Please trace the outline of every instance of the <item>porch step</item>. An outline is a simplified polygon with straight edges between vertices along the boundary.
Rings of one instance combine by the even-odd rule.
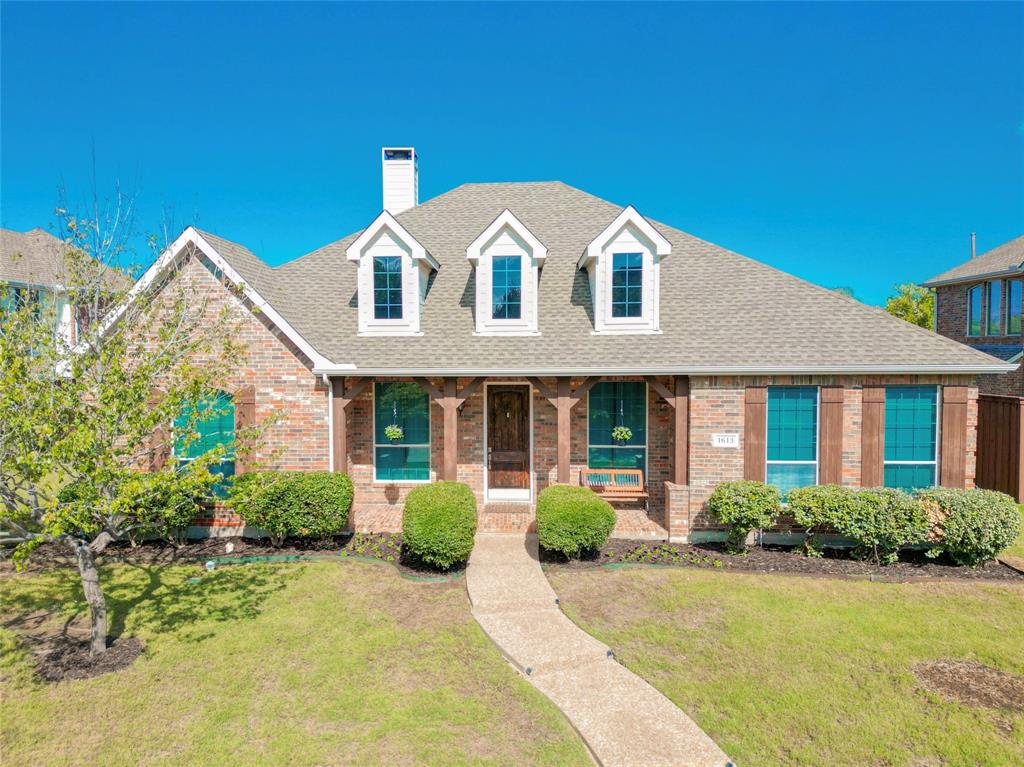
[[[529,503],[490,502],[485,505],[478,515],[478,532],[517,533],[535,532],[535,507]]]

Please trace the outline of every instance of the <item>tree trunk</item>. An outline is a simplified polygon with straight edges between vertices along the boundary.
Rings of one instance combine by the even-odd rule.
[[[106,651],[106,641],[108,626],[105,598],[100,586],[98,569],[95,562],[94,554],[88,544],[82,541],[75,541],[73,544],[86,600],[90,607],[91,619],[90,653],[96,655]]]

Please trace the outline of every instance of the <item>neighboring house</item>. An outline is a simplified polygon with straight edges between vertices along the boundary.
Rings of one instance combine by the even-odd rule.
[[[1024,235],[967,261],[927,281],[924,285],[936,291],[935,315],[937,332],[1009,363],[1020,364],[1024,350],[1022,335],[1022,295],[1024,291]],[[978,379],[981,393],[1024,396],[1024,365],[1014,371],[999,375],[983,375]]]
[[[52,310],[55,331],[70,345],[77,343],[78,317],[68,300],[65,259],[67,246],[65,242],[40,228],[36,228],[24,233],[0,228],[0,285],[6,285],[6,301],[20,305],[31,304],[35,307],[40,317]],[[125,275],[107,268],[111,286],[126,288],[129,284]]]
[[[282,415],[266,436],[266,454],[277,469],[347,471],[355,481],[354,530],[400,530],[402,502],[410,487],[443,478],[469,483],[484,511],[499,510],[500,525],[528,519],[539,490],[552,483],[579,483],[586,469],[639,469],[649,498],[646,514],[623,515],[619,531],[693,539],[716,527],[703,506],[718,482],[743,478],[771,481],[784,490],[816,482],[874,486],[974,486],[977,375],[1008,373],[1014,366],[814,285],[559,182],[466,184],[418,205],[416,153],[401,148],[384,150],[384,211],[362,230],[273,269],[243,246],[191,227],[142,275],[137,291],[172,273],[207,286],[211,312],[232,301],[249,307],[240,336],[251,352],[226,388],[238,423]],[[221,418],[203,438],[229,439],[233,424]],[[219,513],[202,523],[229,527],[238,521]],[[631,429],[628,441],[612,437],[617,425]]]

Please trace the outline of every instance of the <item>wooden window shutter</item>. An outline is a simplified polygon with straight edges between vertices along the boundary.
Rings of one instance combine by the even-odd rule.
[[[968,388],[966,386],[944,386],[942,390],[941,409],[941,439],[939,456],[940,464],[939,485],[946,487],[964,488],[966,480],[967,425]]]
[[[767,397],[767,388],[763,386],[747,386],[745,392],[744,417],[744,478],[748,480],[765,481]]]
[[[862,393],[862,424],[861,487],[875,487],[882,486],[884,482],[884,447],[886,390],[885,386],[864,386]]]
[[[840,386],[825,386],[820,388],[819,463],[819,484],[842,484],[844,387]]]
[[[150,444],[148,454],[148,469],[152,472],[160,471],[165,467],[171,455],[171,430],[167,424],[163,424],[156,427],[150,437]],[[163,395],[160,391],[152,393],[148,400],[150,408],[155,408]]]
[[[237,390],[232,397],[235,411],[235,433],[236,445],[235,474],[239,475],[247,472],[247,463],[244,444],[240,444],[240,437],[245,429],[255,424],[255,387],[249,386]]]

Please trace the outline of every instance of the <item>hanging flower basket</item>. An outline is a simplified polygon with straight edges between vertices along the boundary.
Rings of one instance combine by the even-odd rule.
[[[385,427],[384,432],[386,438],[391,441],[394,442],[401,440],[404,436],[404,432],[401,426],[396,424],[392,424]]]
[[[622,444],[627,442],[632,438],[633,434],[630,428],[625,426],[617,426],[612,429],[612,437],[617,443]]]

